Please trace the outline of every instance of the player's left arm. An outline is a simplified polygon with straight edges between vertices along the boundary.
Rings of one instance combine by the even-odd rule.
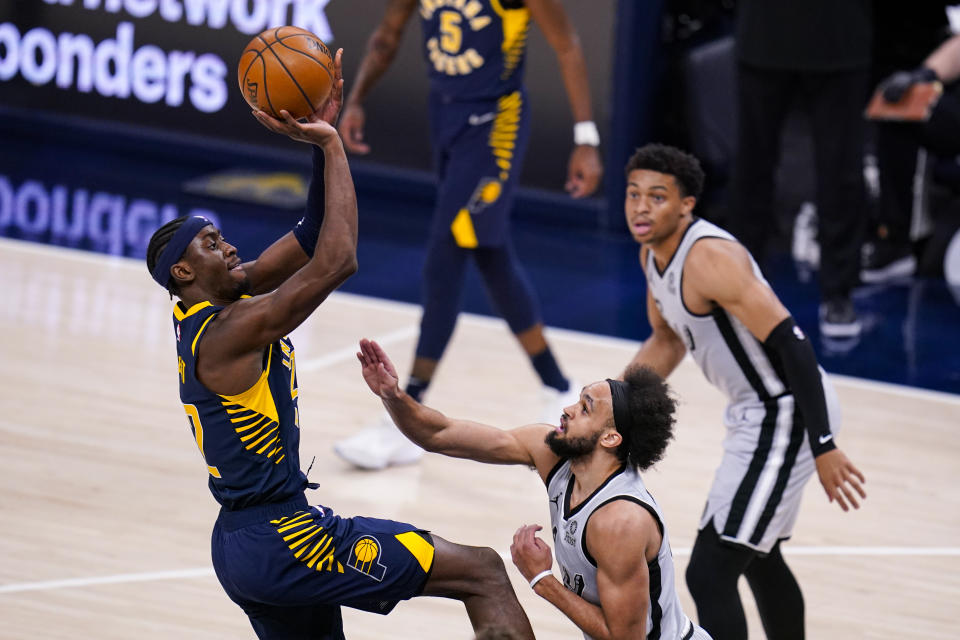
[[[304,215],[294,228],[267,248],[254,260],[244,264],[243,268],[249,279],[251,296],[271,292],[307,263],[313,254],[324,216],[325,190],[324,178],[325,160],[323,150],[312,144],[312,172]],[[343,100],[342,53],[341,49],[336,52],[334,63],[334,79],[329,98],[305,119],[309,122],[324,121],[336,127]],[[274,132],[290,135],[288,130],[284,129],[281,122],[265,114],[255,115],[259,121]]]
[[[603,169],[598,151],[599,137],[593,117],[589,82],[584,55],[578,35],[560,0],[525,0],[533,20],[542,31],[557,57],[575,124],[575,145],[568,164],[568,173],[565,189],[575,198],[586,197],[593,193],[600,183]]]
[[[830,426],[821,376],[812,346],[770,287],[755,275],[747,252],[740,244],[723,239],[709,238],[698,241],[690,251],[684,267],[685,274],[695,294],[716,304],[741,321],[756,339],[779,359],[784,375],[800,411],[816,461],[818,474],[830,501],[836,500],[844,511],[848,510],[848,502],[855,508],[860,508],[856,496],[867,497],[860,484],[866,481],[863,475],[837,447]]]

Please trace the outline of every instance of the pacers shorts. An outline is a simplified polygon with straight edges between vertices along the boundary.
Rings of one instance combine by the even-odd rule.
[[[340,605],[387,615],[399,601],[420,595],[433,568],[434,548],[430,534],[409,524],[387,520],[361,517],[341,518],[325,507],[308,505],[304,497],[290,502],[264,505],[238,511],[221,511],[212,534],[212,557],[216,575],[229,597],[245,610],[259,638],[343,638]]]
[[[461,248],[496,247],[504,245],[508,238],[509,217],[529,137],[530,121],[526,92],[519,89],[494,100],[462,102],[449,101],[440,94],[432,93],[430,100],[431,135],[439,184],[432,234],[451,234]]]

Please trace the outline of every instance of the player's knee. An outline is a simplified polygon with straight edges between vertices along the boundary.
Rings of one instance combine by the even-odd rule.
[[[496,588],[509,587],[510,583],[506,571],[504,562],[500,554],[491,548],[487,547],[478,548],[477,578],[483,582],[486,588]]]
[[[686,569],[685,576],[688,589],[695,601],[701,601],[715,585],[711,585],[711,577],[701,562],[696,557],[692,557]]]

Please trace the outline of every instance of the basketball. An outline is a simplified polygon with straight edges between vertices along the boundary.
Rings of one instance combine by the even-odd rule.
[[[238,66],[239,85],[245,99],[250,106],[263,111],[276,118],[281,118],[280,110],[286,110],[296,119],[307,116],[315,111],[329,96],[334,78],[334,63],[328,47],[312,33],[294,26],[283,26],[266,30],[252,39],[241,55]]]
[[[378,547],[374,541],[368,538],[364,538],[357,543],[354,550],[357,558],[361,563],[369,563],[377,557]]]

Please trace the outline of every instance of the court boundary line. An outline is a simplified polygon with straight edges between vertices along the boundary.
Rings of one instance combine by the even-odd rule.
[[[209,577],[216,577],[212,567],[175,570],[121,574],[31,582],[0,584],[0,597],[4,594],[57,589],[182,579]],[[844,556],[849,557],[960,557],[960,547],[907,547],[885,546],[786,546],[781,549],[786,556],[828,557]],[[672,550],[675,557],[688,557],[691,552],[691,547],[677,547]],[[511,562],[511,553],[502,551],[498,553],[506,563]]]
[[[0,237],[0,247],[23,253],[45,255],[53,254],[66,259],[102,265],[145,271],[144,261],[137,258],[100,254],[81,249],[42,244],[29,241]],[[837,385],[876,391],[960,406],[960,394],[856,377],[830,373],[831,378]],[[546,327],[547,336],[607,347],[627,347],[638,349],[643,341],[554,327]],[[376,310],[401,311],[419,313],[420,304],[391,300],[347,292],[336,291],[330,294],[331,299]],[[468,324],[485,328],[506,327],[506,322],[501,318],[462,312],[460,318]],[[338,360],[344,357],[347,347],[337,350]]]

